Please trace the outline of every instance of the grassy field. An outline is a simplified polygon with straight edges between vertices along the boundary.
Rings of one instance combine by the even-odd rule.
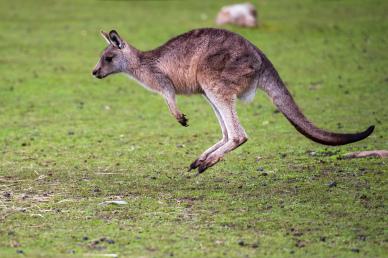
[[[262,25],[258,29],[226,28],[239,33],[261,48],[272,61],[306,115],[320,127],[340,132],[359,132],[372,124],[376,125],[375,133],[362,142],[335,148],[315,144],[299,134],[274,107],[262,91],[250,105],[238,104],[239,116],[250,138],[245,145],[226,156],[225,160],[198,177],[186,172],[188,166],[204,150],[222,136],[211,107],[200,96],[178,97],[178,105],[191,121],[188,128],[181,127],[170,115],[162,98],[145,90],[123,76],[113,76],[101,81],[91,77],[91,72],[105,43],[98,33],[100,29],[109,30],[114,28],[133,45],[143,50],[157,47],[173,36],[197,27],[214,27],[214,17],[224,1],[43,1],[1,0],[0,8],[0,257],[18,257],[23,254],[29,257],[97,257],[113,253],[120,257],[258,257],[386,257],[388,252],[387,215],[387,160],[378,159],[342,160],[340,155],[352,151],[388,148],[388,1],[288,1],[256,1]],[[126,200],[126,205],[100,205],[109,200]]]

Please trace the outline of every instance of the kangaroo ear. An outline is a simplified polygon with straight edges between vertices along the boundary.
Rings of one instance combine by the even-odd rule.
[[[109,38],[111,43],[115,46],[120,49],[123,49],[125,47],[125,43],[124,41],[115,30],[111,30],[109,33]]]
[[[106,40],[108,44],[111,44],[111,41],[110,41],[108,33],[105,32],[101,30],[100,33],[102,37]]]

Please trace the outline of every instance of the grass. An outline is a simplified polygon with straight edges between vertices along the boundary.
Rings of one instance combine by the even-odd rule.
[[[341,160],[340,155],[352,151],[388,148],[388,76],[387,1],[256,1],[262,23],[259,29],[226,28],[239,33],[261,48],[272,61],[307,116],[320,127],[341,132],[361,131],[371,124],[377,125],[374,134],[359,143],[332,148],[313,143],[297,133],[260,91],[251,105],[238,104],[239,116],[250,138],[246,144],[227,156],[225,160],[199,177],[193,177],[185,171],[189,164],[204,150],[220,138],[220,130],[209,105],[199,96],[178,98],[180,108],[191,119],[189,128],[182,127],[170,116],[162,98],[148,92],[123,76],[113,76],[101,81],[92,78],[90,73],[106,43],[97,32],[114,28],[133,45],[143,50],[156,47],[175,35],[197,27],[212,27],[215,14],[225,2],[217,1],[157,1],[0,1],[0,218],[0,257],[19,257],[21,252],[30,257],[77,257],[115,254],[121,257],[261,257],[383,257],[388,253],[387,218],[387,161],[380,159]],[[128,205],[98,205],[106,200],[126,200]]]

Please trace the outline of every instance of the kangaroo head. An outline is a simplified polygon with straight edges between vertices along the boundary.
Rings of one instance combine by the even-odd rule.
[[[99,61],[96,65],[92,72],[93,76],[100,79],[107,77],[108,75],[127,71],[132,62],[136,62],[137,57],[135,49],[130,46],[125,40],[123,40],[115,30],[112,30],[108,33],[101,31],[101,34],[106,41],[110,44],[104,50],[101,56]]]

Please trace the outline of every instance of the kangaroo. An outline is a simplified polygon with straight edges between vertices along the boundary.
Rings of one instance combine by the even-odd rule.
[[[255,95],[257,89],[262,89],[268,94],[277,108],[299,132],[308,138],[318,143],[328,145],[342,145],[359,141],[369,136],[374,131],[374,125],[362,132],[350,134],[328,132],[318,128],[307,119],[301,111],[270,61],[257,47],[241,36],[235,33],[221,29],[206,28],[193,30],[173,38],[158,48],[148,51],[141,51],[129,44],[114,30],[106,33],[101,30],[101,34],[108,43],[92,73],[97,78],[101,79],[113,74],[122,72],[128,75],[149,90],[159,93],[165,100],[171,113],[181,125],[188,126],[188,119],[178,108],[176,102],[176,94],[201,94],[211,105],[218,119],[223,135],[222,139],[202,153],[189,167],[189,171],[196,168],[201,173],[221,160],[225,154],[235,149],[247,141],[247,135],[238,118],[235,105],[237,99],[251,101]]]

